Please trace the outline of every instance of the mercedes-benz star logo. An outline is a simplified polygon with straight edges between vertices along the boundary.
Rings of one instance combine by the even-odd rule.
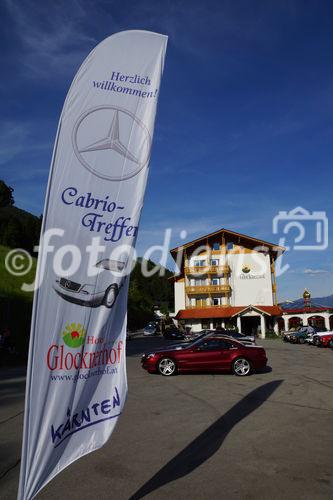
[[[73,149],[80,163],[93,174],[103,179],[114,181],[130,179],[139,173],[148,163],[150,154],[151,140],[147,127],[133,114],[126,110],[112,106],[100,106],[85,111],[78,119],[73,130],[72,137]],[[101,134],[104,129],[105,133]]]

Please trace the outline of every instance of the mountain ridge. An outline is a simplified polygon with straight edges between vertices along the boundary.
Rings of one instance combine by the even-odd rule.
[[[322,307],[333,308],[333,293],[332,295],[321,297],[317,297],[311,298],[310,302],[312,307]],[[293,301],[289,301],[281,302],[280,305],[282,308],[287,310],[290,309],[294,309],[303,308],[304,306],[304,302],[303,298],[300,298]]]

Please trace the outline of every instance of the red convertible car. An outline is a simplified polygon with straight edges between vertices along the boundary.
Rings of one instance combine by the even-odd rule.
[[[214,334],[189,343],[174,345],[167,348],[157,350],[143,355],[141,360],[143,368],[150,373],[159,373],[165,376],[171,376],[177,372],[194,371],[232,371],[235,375],[242,376],[248,375],[253,371],[262,369],[266,367],[267,361],[266,353],[263,347],[249,345],[245,345],[232,339]]]
[[[315,336],[316,338],[315,346],[316,345],[319,347],[329,347],[333,348],[333,332],[332,331],[323,333],[319,336]]]

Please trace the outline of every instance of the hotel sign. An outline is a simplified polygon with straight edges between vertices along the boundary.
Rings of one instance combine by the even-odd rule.
[[[265,279],[266,277],[266,275],[264,274],[257,275],[249,274],[241,274],[240,273],[239,278],[244,280],[259,279]]]
[[[239,278],[242,279],[265,279],[266,276],[265,273],[259,274],[250,274],[251,272],[251,267],[248,265],[244,265],[242,268],[242,274],[239,275]]]

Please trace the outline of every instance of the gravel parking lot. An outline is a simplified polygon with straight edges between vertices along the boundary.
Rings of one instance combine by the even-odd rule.
[[[160,338],[136,338],[128,343],[128,365],[129,393],[125,411],[109,443],[98,451],[79,460],[54,479],[37,498],[44,499],[89,499],[93,497],[104,499],[137,499],[145,497],[151,499],[207,499],[216,498],[237,499],[309,499],[332,498],[333,412],[333,350],[286,344],[279,340],[268,340],[261,342],[267,351],[271,371],[244,378],[227,375],[201,374],[181,375],[169,378],[146,373],[140,366],[140,356],[143,351],[166,342]],[[0,412],[0,499],[16,499],[21,439],[24,386],[24,371],[17,369],[0,372],[1,407]]]

